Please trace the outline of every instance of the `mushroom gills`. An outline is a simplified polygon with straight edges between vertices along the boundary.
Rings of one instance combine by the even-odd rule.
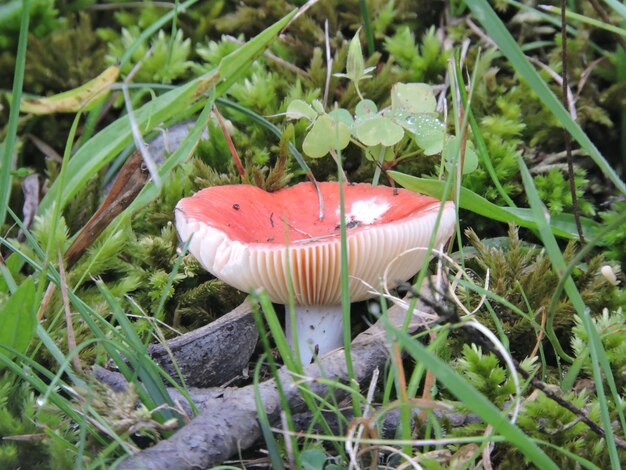
[[[295,353],[295,343],[293,333],[293,326],[297,335],[298,349],[301,361],[303,365],[309,364],[315,355],[320,356],[335,349],[343,347],[343,314],[341,305],[296,305],[294,313],[295,325],[292,325],[292,316],[287,308],[285,316],[286,322],[285,327],[287,340],[290,347]]]

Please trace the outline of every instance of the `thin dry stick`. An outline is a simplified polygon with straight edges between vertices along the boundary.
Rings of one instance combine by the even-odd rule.
[[[402,362],[402,357],[399,346],[395,340],[392,343],[392,353],[396,362],[397,367],[397,371],[398,385],[401,397],[401,399],[404,404],[408,403],[408,399],[406,381],[404,370]]]
[[[488,442],[485,447],[482,454],[482,463],[485,470],[493,470],[493,466],[491,460],[491,454],[494,448],[494,442]],[[485,430],[484,436],[488,438],[492,434],[493,430],[493,425],[488,425]]]
[[[58,253],[60,280],[60,286],[65,313],[68,351],[71,353],[76,351],[76,343],[72,319],[72,314],[70,308],[64,264],[63,260],[63,256],[59,248]],[[83,372],[78,353],[73,355],[72,360],[74,367],[77,371]]]
[[[579,238],[581,244],[585,243],[577,197],[574,174],[574,166],[573,162],[571,137],[569,131],[564,130],[565,143],[567,155],[568,173],[570,190],[572,199],[572,207]],[[561,0],[561,17],[562,59],[562,75],[563,79],[562,86],[562,97],[565,108],[569,109],[569,103],[567,69],[567,62],[568,58],[567,51],[566,11],[566,0]]]
[[[37,313],[37,317],[38,321],[42,320],[49,304],[55,291],[55,285],[51,281],[48,285],[45,293]],[[47,257],[43,264],[44,266],[48,263]]]
[[[287,437],[284,441],[285,446],[285,450],[287,454],[290,469],[296,469],[295,462],[295,458],[293,450],[292,440]],[[280,414],[281,421],[281,425],[283,430],[288,430],[288,425],[286,412],[283,409]]]

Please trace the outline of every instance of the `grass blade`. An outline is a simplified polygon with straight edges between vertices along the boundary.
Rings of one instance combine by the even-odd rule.
[[[518,448],[529,460],[542,469],[558,469],[555,463],[526,435],[520,429],[509,422],[506,416],[502,414],[500,410],[460,375],[447,363],[437,357],[418,341],[414,340],[407,334],[392,327],[388,320],[383,318],[387,330],[398,342],[418,363],[422,364],[427,368],[436,372],[438,380],[446,386],[447,390],[460,400],[468,409],[477,414],[487,423],[493,426],[494,430],[506,438],[508,442]]]
[[[529,86],[544,104],[554,115],[563,126],[588,154],[608,179],[610,179],[621,193],[626,194],[626,185],[617,174],[585,133],[575,121],[528,60],[511,34],[486,0],[467,0],[467,4],[476,18],[478,19],[489,35],[495,42],[519,75]]]
[[[216,69],[193,80],[185,85],[165,93],[135,110],[135,118],[140,129],[145,133],[150,131],[164,122],[183,118],[189,106],[202,96],[206,91],[215,86],[217,96],[224,93],[233,82],[241,76],[249,64],[264,50],[296,12],[292,12],[259,34],[234,52],[223,58]],[[114,122],[93,137],[77,151],[68,164],[66,183],[62,186],[58,181],[54,182],[40,204],[39,211],[41,213],[50,207],[59,192],[63,193],[60,199],[62,209],[70,199],[75,196],[91,177],[114,159],[124,148],[133,142],[128,116],[124,116]]]
[[[273,468],[279,470],[284,469],[283,463],[276,441],[272,432],[270,423],[260,394],[258,385],[260,384],[260,371],[265,359],[267,353],[264,354],[259,360],[256,365],[254,373],[255,395],[255,400],[259,423],[263,436],[265,442],[267,446],[271,463]]]
[[[616,469],[621,468],[619,457],[613,436],[613,432],[607,399],[604,392],[603,377],[606,378],[616,403],[620,403],[621,399],[616,387],[611,368],[600,338],[591,318],[590,313],[583,300],[572,278],[568,276],[564,286],[565,290],[573,305],[578,316],[582,319],[585,330],[588,335],[594,383],[603,427],[605,431],[605,439],[612,467]],[[558,273],[564,273],[567,268],[566,263],[554,236],[545,217],[544,207],[537,193],[530,172],[521,158],[519,165],[525,189],[529,202],[537,220],[538,230],[554,269]],[[618,408],[622,423],[624,423],[623,414],[619,405]]]
[[[538,224],[532,210],[528,208],[506,207],[495,205],[467,188],[460,187],[459,207],[500,222],[511,222],[522,227],[534,229],[538,229]],[[436,180],[416,177],[395,171],[388,171],[389,175],[398,183],[405,188],[439,198],[443,197],[446,182]],[[569,239],[578,239],[574,217],[569,214],[560,214],[551,217],[549,226],[555,235]],[[582,218],[581,221],[586,238],[592,238],[599,229],[599,224],[590,219]]]
[[[30,7],[30,0],[24,0],[22,4],[22,13],[13,84],[9,119],[6,139],[0,150],[3,150],[2,157],[0,164],[0,228],[4,224],[6,217],[8,204],[11,192],[11,173],[13,169],[13,154],[17,137],[17,132],[21,97],[24,78],[25,62],[28,34]]]

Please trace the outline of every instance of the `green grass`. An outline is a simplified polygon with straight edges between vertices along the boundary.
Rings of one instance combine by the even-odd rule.
[[[8,205],[11,193],[12,181],[12,172],[14,169],[14,154],[17,135],[17,131],[19,115],[19,104],[21,100],[24,77],[25,63],[28,36],[30,5],[30,0],[25,0],[22,5],[23,13],[21,17],[20,32],[18,41],[18,45],[11,97],[11,108],[6,138],[0,145],[0,154],[2,158],[0,166],[0,226],[4,224],[6,219]]]
[[[366,466],[378,450],[405,455],[388,465],[413,464],[428,468],[452,468],[453,459],[443,463],[427,461],[433,450],[457,459],[472,446],[461,468],[474,468],[489,451],[494,465],[511,459],[540,468],[619,468],[626,452],[615,441],[626,434],[620,371],[616,370],[614,352],[593,324],[596,315],[576,281],[588,274],[591,256],[602,253],[599,243],[626,223],[626,213],[603,225],[596,216],[580,218],[587,243],[565,257],[564,242],[579,238],[572,213],[550,214],[536,187],[531,159],[518,159],[515,177],[524,196],[507,192],[508,183],[490,152],[494,132],[484,121],[495,113],[492,96],[486,96],[482,81],[503,79],[512,89],[522,80],[559,126],[568,131],[595,165],[588,173],[612,184],[607,191],[617,198],[626,194],[626,185],[578,122],[574,120],[527,57],[559,49],[552,38],[527,38],[519,44],[487,0],[467,0],[452,3],[453,14],[467,13],[501,51],[488,65],[499,70],[492,78],[479,66],[486,53],[473,43],[464,57],[453,30],[454,59],[436,80],[450,79],[446,97],[451,104],[447,125],[458,136],[467,133],[491,188],[503,205],[492,203],[482,189],[464,187],[465,177],[459,169],[466,148],[456,139],[452,162],[436,161],[429,171],[411,172],[427,157],[406,142],[392,149],[400,155],[414,151],[416,164],[384,171],[364,159],[355,163],[355,155],[363,155],[363,144],[336,151],[336,161],[305,158],[299,151],[307,126],[296,122],[292,141],[280,145],[293,159],[287,171],[295,181],[317,173],[342,182],[344,171],[363,179],[387,175],[404,188],[455,202],[459,216],[454,243],[442,262],[458,300],[446,292],[439,304],[442,314],[458,313],[429,323],[417,335],[406,334],[411,315],[407,313],[403,327],[393,327],[388,318],[389,298],[381,296],[380,312],[367,317],[382,322],[390,359],[372,384],[357,384],[358,363],[351,355],[353,307],[350,303],[346,211],[342,186],[339,201],[344,352],[348,375],[343,382],[325,377],[308,378],[299,357],[288,345],[282,324],[267,294],[260,289],[251,294],[261,342],[251,362],[249,383],[257,385],[269,378],[278,379],[281,366],[291,372],[310,419],[307,431],[296,434],[295,416],[289,408],[285,384],[277,382],[282,408],[280,423],[269,420],[258,386],[255,403],[265,448],[239,455],[242,465],[264,453],[272,468],[335,469],[354,464]],[[19,194],[11,193],[22,176],[14,167],[32,165],[22,155],[33,121],[19,111],[27,67],[27,34],[40,20],[24,1],[6,116],[0,146],[0,246],[0,369],[18,384],[26,384],[39,404],[31,424],[38,424],[51,409],[60,419],[55,426],[40,425],[48,444],[55,442],[77,461],[76,468],[106,468],[139,450],[128,427],[99,403],[106,398],[89,376],[74,366],[78,358],[85,367],[110,361],[136,390],[129,422],[148,415],[141,431],[150,437],[168,438],[173,431],[158,426],[184,422],[167,390],[172,386],[190,399],[180,373],[170,378],[147,352],[152,340],[166,341],[158,323],[174,321],[173,315],[186,307],[173,293],[199,288],[206,279],[189,260],[186,245],[174,256],[155,250],[160,259],[144,261],[164,271],[165,282],[152,310],[141,303],[146,287],[120,293],[119,273],[151,274],[145,266],[128,267],[134,260],[125,249],[113,252],[102,244],[85,253],[80,272],[70,267],[63,276],[57,261],[64,245],[76,234],[62,234],[77,198],[94,192],[94,174],[110,181],[134,143],[131,120],[146,142],[166,126],[191,118],[194,122],[188,134],[158,169],[158,181],[149,181],[135,199],[109,224],[104,237],[128,232],[136,245],[164,243],[171,215],[162,216],[174,194],[195,187],[196,178],[238,182],[232,174],[206,176],[198,146],[216,103],[233,122],[235,142],[249,170],[267,171],[272,157],[283,126],[233,94],[231,85],[245,82],[249,95],[271,88],[264,80],[286,80],[275,113],[287,107],[289,100],[314,97],[318,70],[290,51],[290,41],[309,41],[316,17],[303,18],[283,31],[295,12],[289,13],[229,54],[211,51],[220,58],[212,68],[197,62],[185,82],[170,86],[156,83],[113,85],[112,94],[125,87],[134,111],[130,116],[112,101],[112,111],[103,105],[69,116],[62,162],[39,167],[51,174],[37,212],[50,222],[43,234],[24,225],[19,216]],[[496,292],[476,270],[478,256],[462,234],[466,216],[477,222],[483,242],[508,249],[498,235],[514,222],[528,246],[546,253],[558,281],[546,304],[536,309],[533,294],[517,283],[510,292],[520,293],[520,304]],[[586,392],[584,411],[605,430],[604,440],[586,428],[573,437],[579,417],[554,422],[549,413],[529,417],[538,425],[530,429],[519,416],[528,417],[530,402],[538,398],[531,383],[515,373],[512,358],[521,362],[501,314],[506,311],[542,338],[530,375],[571,396],[590,366],[593,391]],[[154,17],[120,59],[122,66],[131,61],[135,50],[167,26],[172,38],[164,66],[171,63],[176,31],[191,32],[191,12],[246,24],[235,5],[211,11],[198,0],[176,1],[173,9]],[[410,73],[428,76],[429,52],[422,44],[414,70],[404,70],[394,58],[358,85],[365,96],[374,96],[382,108],[388,95],[377,92]],[[377,6],[360,0],[355,10],[332,19],[345,39],[362,24],[370,58],[377,52],[371,19]],[[583,356],[573,358],[557,321],[557,309],[567,298],[589,340]],[[573,36],[582,28],[624,36],[624,26],[609,25],[571,9],[567,29]],[[431,410],[443,406],[479,416],[481,423],[456,428]],[[480,345],[490,344],[505,359],[487,371],[488,349],[470,358],[461,346],[473,339]],[[303,70],[296,78],[278,64],[254,62],[273,43],[273,54]],[[348,108],[355,97],[352,85],[336,81],[338,106]],[[395,438],[380,435],[383,419],[398,409],[399,417]],[[412,286],[417,291],[426,286],[434,264],[419,271]],[[604,81],[618,80],[624,67],[623,52],[616,53],[616,78],[604,71]],[[616,0],[605,1],[613,14],[626,19],[626,9]],[[332,36],[337,60],[345,60],[347,44]],[[76,349],[69,351],[66,336],[68,326],[79,332]],[[48,289],[55,289],[43,319],[36,316]],[[393,19],[418,31],[409,11]],[[541,24],[560,26],[553,16],[537,9]],[[613,298],[625,308],[623,286],[616,286]],[[16,406],[0,393],[0,413]],[[330,416],[349,432],[334,436]],[[514,137],[530,148],[530,137],[521,132]],[[161,222],[164,228],[159,232],[141,229]],[[428,416],[427,424],[415,419],[416,409]],[[419,298],[408,299],[408,312],[414,312]],[[67,289],[69,306],[60,301],[61,289]],[[318,383],[331,391],[323,396],[316,393]],[[131,101],[147,88],[149,99]],[[490,321],[494,331],[486,332],[481,319]],[[286,315],[294,314],[293,291]],[[504,2],[522,10],[527,7],[512,0]],[[512,382],[514,391],[505,397],[502,391]],[[339,391],[348,399],[340,402],[332,392]],[[462,60],[472,65],[471,74],[461,66]],[[537,153],[557,151],[537,145]],[[426,390],[427,378],[437,380]],[[26,240],[16,240],[18,228]],[[348,407],[354,419],[344,416]]]

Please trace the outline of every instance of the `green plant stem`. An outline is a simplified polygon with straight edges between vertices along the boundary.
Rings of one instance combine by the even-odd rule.
[[[351,321],[350,323],[351,304],[349,290],[348,249],[347,244],[347,237],[345,203],[344,174],[342,164],[342,156],[341,151],[339,148],[336,155],[337,169],[339,188],[340,210],[341,262],[341,303],[343,311],[343,337],[347,371],[350,379],[350,385],[353,390],[352,399],[353,412],[355,417],[361,416],[361,397],[359,393],[358,383],[355,379],[354,369],[351,354]]]
[[[381,170],[384,161],[385,151],[385,147],[381,145],[381,150],[375,162],[376,163],[374,175],[372,180],[372,184],[373,186],[377,186],[380,178]]]
[[[17,137],[17,132],[24,76],[26,51],[27,47],[29,22],[30,16],[30,0],[23,0],[22,7],[22,12],[15,68],[7,135],[4,145],[0,147],[4,150],[0,164],[0,228],[4,225],[6,219],[7,209],[11,193],[13,162],[13,154]]]
[[[259,424],[268,450],[272,467],[278,470],[284,469],[277,443],[271,430],[271,427],[259,390],[261,368],[266,358],[271,358],[271,354],[264,353],[258,361],[254,371],[254,382],[255,400],[257,411]],[[281,397],[285,396],[278,380],[277,385],[279,388]],[[277,367],[272,362],[271,366],[274,373]],[[259,315],[254,315],[257,322],[261,321]],[[290,439],[286,435],[285,439]],[[266,345],[268,349],[269,351],[269,345]]]
[[[363,21],[367,42],[368,49],[368,53],[370,56],[375,53],[375,48],[373,31],[370,19],[368,6],[366,0],[359,0],[359,5]]]

